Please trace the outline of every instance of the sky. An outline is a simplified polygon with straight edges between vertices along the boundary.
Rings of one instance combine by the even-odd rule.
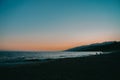
[[[119,41],[120,39],[119,34],[120,36],[120,1],[118,0],[0,0],[0,50],[30,50],[47,51],[51,51],[64,50],[72,47],[79,46],[92,43],[108,41]]]

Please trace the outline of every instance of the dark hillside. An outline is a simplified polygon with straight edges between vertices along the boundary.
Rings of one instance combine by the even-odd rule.
[[[106,42],[93,44],[82,46],[77,47],[66,50],[67,51],[113,51],[120,50],[120,41],[113,41],[109,42]]]

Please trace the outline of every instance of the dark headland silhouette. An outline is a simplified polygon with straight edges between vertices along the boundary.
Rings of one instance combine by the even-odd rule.
[[[10,66],[0,66],[0,80],[120,80],[120,46],[120,42],[112,41],[114,42],[107,42],[95,44],[88,45],[74,48],[67,50],[68,51],[109,51],[109,54],[94,55],[82,57],[74,58],[59,59],[51,61],[46,62],[44,63],[40,63],[36,61],[36,62],[30,64],[26,64]]]
[[[120,50],[120,41],[110,41],[108,42],[96,43],[88,45],[80,46],[66,50],[67,51],[113,51]]]

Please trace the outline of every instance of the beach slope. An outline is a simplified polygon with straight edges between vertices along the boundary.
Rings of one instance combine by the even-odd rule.
[[[91,56],[77,58],[73,58],[61,59],[53,60],[43,63],[36,62],[29,64],[14,65],[10,66],[0,66],[0,80],[120,80],[120,75],[119,77],[120,69],[120,51],[115,51],[117,52],[112,52],[108,54],[95,55]]]

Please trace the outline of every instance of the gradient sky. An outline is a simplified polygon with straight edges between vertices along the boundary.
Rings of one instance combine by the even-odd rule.
[[[0,0],[0,50],[43,50],[41,51],[50,50],[62,50],[70,48],[76,46],[99,42],[107,41],[120,40],[120,30],[120,1],[118,0]]]

